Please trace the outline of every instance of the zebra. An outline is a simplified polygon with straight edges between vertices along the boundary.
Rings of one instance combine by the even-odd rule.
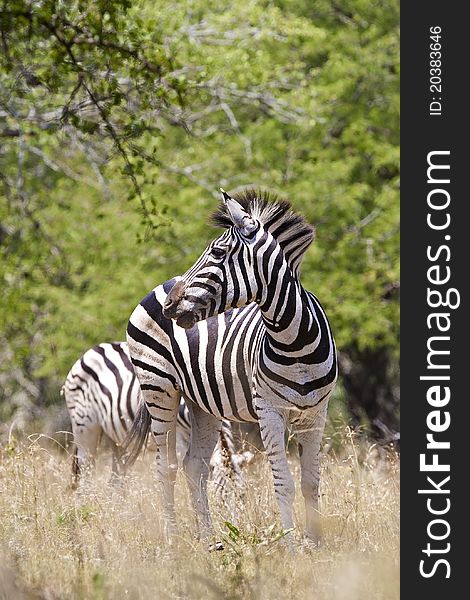
[[[81,473],[89,471],[93,466],[99,442],[103,434],[112,442],[112,480],[126,473],[122,445],[133,422],[142,398],[139,382],[134,371],[126,342],[100,343],[88,350],[78,359],[69,372],[60,393],[65,399],[71,422],[73,437],[72,488],[77,489]],[[225,421],[222,425],[220,440],[212,458],[213,476],[216,488],[223,491],[226,474],[241,482],[241,467],[251,459],[250,454],[236,453],[230,422]],[[191,425],[189,411],[182,397],[177,416],[177,442],[178,456],[182,457],[186,453],[189,442]]]
[[[305,536],[310,543],[319,544],[321,533],[318,499],[320,473],[319,454],[329,400],[338,376],[335,343],[327,317],[317,298],[302,287],[299,276],[301,260],[314,237],[314,228],[293,211],[289,202],[267,193],[249,189],[232,197],[222,190],[223,201],[213,216],[213,224],[226,228],[183,275],[154,288],[133,311],[128,324],[127,337],[132,362],[140,382],[145,403],[140,407],[139,424],[131,431],[127,444],[135,444],[151,430],[157,446],[157,474],[161,487],[169,537],[177,531],[174,507],[175,459],[175,426],[180,394],[187,398],[192,424],[190,446],[184,462],[200,539],[210,539],[213,532],[207,497],[208,460],[216,442],[219,419],[259,423],[262,441],[270,463],[283,530],[287,533],[293,530],[294,481],[288,465],[284,440],[286,427],[290,427],[297,436],[301,474],[301,486],[306,512]]]

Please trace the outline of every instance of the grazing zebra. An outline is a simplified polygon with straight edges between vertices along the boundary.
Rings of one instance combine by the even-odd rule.
[[[73,481],[72,486],[77,487],[81,473],[93,466],[98,444],[103,434],[111,440],[113,453],[112,470],[113,478],[124,474],[125,468],[122,459],[122,444],[132,424],[142,398],[139,382],[135,374],[130,358],[127,343],[123,342],[99,344],[88,350],[72,367],[61,390],[61,394],[64,395],[71,422],[74,441],[74,456],[72,464]],[[225,475],[230,474],[237,478],[241,478],[240,463],[248,462],[248,456],[236,454],[230,423],[224,421],[219,442],[212,460],[213,476],[217,489],[223,490]],[[190,433],[190,422],[189,411],[181,398],[177,416],[177,440],[178,456],[183,457],[188,448]]]
[[[214,224],[227,228],[225,232],[211,243],[191,268],[182,276],[157,287],[146,296],[131,315],[127,332],[131,358],[140,382],[145,402],[141,407],[138,422],[128,438],[129,445],[135,444],[151,430],[157,446],[157,473],[162,489],[168,533],[174,532],[176,525],[174,509],[175,455],[175,425],[180,394],[188,399],[192,425],[190,446],[184,462],[201,539],[212,535],[206,488],[208,461],[217,438],[217,419],[259,422],[262,440],[270,462],[283,528],[293,528],[294,482],[288,466],[284,441],[285,430],[288,425],[297,436],[301,470],[301,488],[305,501],[307,538],[317,543],[320,535],[318,508],[319,452],[326,416],[327,404],[337,379],[337,362],[335,345],[327,318],[317,298],[301,286],[299,269],[302,258],[314,236],[313,228],[292,211],[289,203],[249,190],[232,198],[223,191],[223,202],[213,217]]]

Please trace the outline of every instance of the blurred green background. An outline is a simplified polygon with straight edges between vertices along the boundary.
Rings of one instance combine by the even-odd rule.
[[[341,382],[331,411],[386,442],[396,437],[398,426],[399,226],[399,0],[295,0],[233,2],[128,0],[11,0],[0,7],[0,281],[0,416],[4,434],[13,421],[20,428],[62,406],[58,391],[70,367],[86,349],[98,342],[125,339],[126,322],[135,305],[156,285],[185,270],[217,233],[207,222],[218,201],[219,186],[232,192],[249,185],[281,193],[317,228],[317,236],[303,263],[302,283],[319,297],[330,317],[340,354]]]

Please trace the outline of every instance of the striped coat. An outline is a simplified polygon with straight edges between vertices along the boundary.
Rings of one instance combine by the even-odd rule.
[[[221,418],[259,423],[262,439],[271,464],[275,489],[284,529],[293,528],[292,509],[294,486],[284,447],[284,433],[287,426],[296,433],[299,444],[302,484],[306,508],[306,535],[317,543],[320,533],[318,513],[319,449],[326,416],[327,404],[337,379],[337,365],[335,345],[327,317],[317,298],[301,286],[298,267],[313,237],[313,229],[283,201],[270,202],[265,196],[250,191],[233,199],[224,192],[224,203],[214,219],[227,230],[209,245],[193,266],[182,276],[154,288],[134,311],[128,324],[128,340],[131,357],[145,398],[140,431],[132,432],[135,440],[151,429],[158,448],[157,461],[169,533],[176,527],[173,503],[174,426],[180,394],[189,400],[193,432],[185,466],[191,486],[192,499],[201,537],[210,537],[212,529],[206,492],[207,462],[216,440],[217,424]]]
[[[61,391],[65,399],[71,422],[74,442],[73,451],[73,487],[77,486],[82,472],[92,468],[100,440],[104,436],[110,440],[113,452],[112,472],[114,477],[124,474],[124,464],[122,460],[122,445],[130,429],[142,399],[140,385],[131,362],[127,342],[115,342],[99,344],[88,350],[73,366],[68,374]],[[223,490],[225,477],[232,472],[236,478],[241,478],[240,464],[248,461],[236,454],[231,428],[229,422],[224,422],[219,442],[212,458],[213,474],[217,489]],[[191,428],[189,413],[185,403],[181,400],[177,416],[177,452],[181,461],[188,448]]]

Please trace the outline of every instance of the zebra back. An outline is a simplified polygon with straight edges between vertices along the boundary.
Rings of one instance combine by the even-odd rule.
[[[74,435],[79,435],[87,430],[100,429],[116,444],[121,444],[127,434],[142,399],[140,386],[131,363],[127,344],[123,342],[101,343],[88,350],[73,366],[68,374],[62,389],[70,417]]]

